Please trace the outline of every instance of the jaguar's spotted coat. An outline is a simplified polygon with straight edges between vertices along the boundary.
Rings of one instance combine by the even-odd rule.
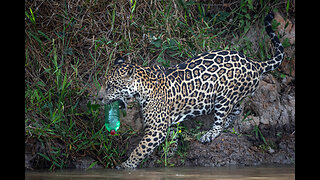
[[[164,140],[167,135],[167,128],[171,125],[189,118],[206,114],[212,114],[214,117],[212,128],[201,137],[200,141],[204,143],[214,140],[220,133],[223,128],[229,126],[235,118],[241,111],[239,103],[243,98],[253,93],[258,85],[262,74],[268,71],[273,70],[279,66],[283,58],[283,47],[271,27],[271,21],[274,15],[271,13],[265,17],[265,24],[266,32],[270,37],[274,46],[275,53],[273,58],[269,60],[260,62],[251,60],[239,52],[222,50],[218,51],[211,51],[200,54],[182,63],[170,68],[166,69],[159,66],[149,67],[143,67],[139,65],[126,63],[122,58],[118,58],[115,62],[115,66],[108,73],[106,82],[99,92],[99,97],[103,103],[110,103],[117,100],[125,102],[127,97],[134,97],[140,102],[144,118],[145,128],[145,135],[139,144],[131,154],[128,160],[121,164],[121,167],[128,168],[136,168],[138,164],[150,154]]]

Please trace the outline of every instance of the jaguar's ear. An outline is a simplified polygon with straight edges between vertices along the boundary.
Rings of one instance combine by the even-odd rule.
[[[117,57],[114,63],[115,65],[120,64],[125,62],[126,61],[122,58],[124,57],[118,56],[120,57]]]

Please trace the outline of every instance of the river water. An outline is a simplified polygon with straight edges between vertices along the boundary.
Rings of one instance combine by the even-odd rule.
[[[224,180],[235,179],[239,180],[252,179],[258,180],[262,179],[269,180],[290,180],[295,179],[295,166],[271,166],[256,166],[236,167],[238,166],[230,167],[185,167],[163,168],[150,168],[131,170],[120,170],[106,169],[78,170],[60,170],[53,172],[35,172],[25,171],[25,180],[61,180],[90,179],[95,180],[102,179],[106,180],[111,179],[117,179],[115,180],[125,179],[132,180],[130,179],[149,180],[174,180],[179,179],[200,180],[204,179],[205,180],[220,180],[218,179]]]

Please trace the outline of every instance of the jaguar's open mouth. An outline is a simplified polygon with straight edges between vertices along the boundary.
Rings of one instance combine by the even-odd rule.
[[[121,99],[114,99],[116,100],[111,100],[107,102],[101,102],[105,104],[110,104],[116,101],[119,101],[119,108],[122,109],[126,109],[126,103]]]
[[[123,100],[118,100],[119,102],[119,108],[122,109],[126,109],[126,105],[125,102],[121,101]]]

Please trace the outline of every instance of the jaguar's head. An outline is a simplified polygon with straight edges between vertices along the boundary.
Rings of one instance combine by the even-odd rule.
[[[120,100],[120,106],[125,106],[126,108],[127,103],[126,99],[129,98],[133,97],[135,94],[134,86],[134,82],[135,66],[131,64],[126,63],[124,59],[120,57],[119,57],[114,61],[114,66],[110,69],[108,71],[105,82],[102,86],[98,94],[98,99],[102,101],[102,103],[107,104],[109,104],[115,101]]]

